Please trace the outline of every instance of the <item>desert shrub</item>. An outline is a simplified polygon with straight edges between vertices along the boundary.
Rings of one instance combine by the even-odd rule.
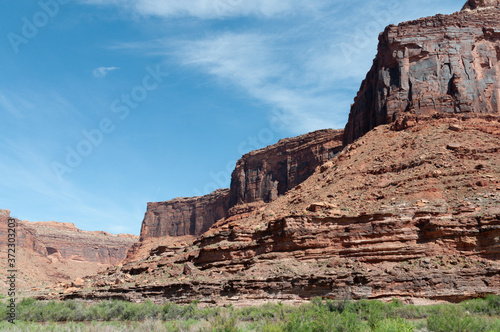
[[[274,323],[266,322],[264,326],[262,328],[262,332],[282,332],[284,331],[281,325],[279,324]]]
[[[151,320],[152,319],[157,319],[162,316],[161,315],[161,307],[155,304],[149,300],[144,301],[145,302],[135,306],[137,306],[133,321],[134,320],[136,320],[141,321],[147,319]]]
[[[359,316],[352,312],[351,312],[346,311],[341,314],[341,322],[339,327],[335,330],[333,331],[344,332],[361,332],[370,331],[368,324],[364,321],[360,320]]]
[[[472,331],[476,332],[489,331],[496,331],[500,330],[500,320],[496,319],[488,319],[484,317],[480,317],[471,315],[461,306],[455,305],[442,305],[436,307],[431,315],[427,318],[427,325],[429,330],[435,332],[465,332]]]
[[[461,305],[463,308],[471,313],[483,314],[493,316],[500,315],[500,296],[494,295],[489,295],[484,299],[475,299],[463,302]]]
[[[400,318],[395,318],[397,319],[386,319],[378,322],[372,329],[373,332],[413,332],[414,330],[414,326],[408,321],[404,319]]]
[[[429,317],[429,311],[433,307],[429,306],[404,305],[399,307],[393,307],[389,313],[389,317],[395,318],[412,319],[421,319]]]
[[[242,308],[237,311],[238,318],[242,321],[268,321],[275,322],[282,321],[285,317],[294,312],[299,310],[295,307],[284,305],[280,303],[279,305],[271,304],[266,304],[258,306],[246,307]]]
[[[208,331],[215,332],[237,332],[241,330],[237,328],[237,321],[236,317],[229,314],[230,315],[225,315],[217,314],[215,317],[211,318],[209,322],[210,324],[208,330]]]

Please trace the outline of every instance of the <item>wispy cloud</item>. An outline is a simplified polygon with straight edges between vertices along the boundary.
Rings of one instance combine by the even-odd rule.
[[[117,67],[99,67],[93,70],[93,76],[96,78],[103,78],[107,76],[111,71],[114,71],[120,69]]]
[[[350,107],[360,83],[369,69],[376,52],[377,36],[389,24],[424,15],[422,6],[403,0],[387,1],[375,0],[368,3],[364,1],[338,2],[294,0],[258,0],[254,1],[232,0],[196,0],[188,2],[168,0],[162,2],[150,0],[86,0],[87,3],[120,5],[141,15],[152,15],[165,18],[173,16],[191,16],[204,19],[255,15],[273,20],[262,20],[260,28],[250,25],[227,32],[213,31],[207,37],[180,41],[171,36],[158,41],[124,42],[114,48],[135,50],[144,55],[163,56],[216,78],[224,84],[230,83],[273,110],[279,110],[289,124],[287,128],[293,135],[320,128],[329,127],[341,128],[345,124]]]
[[[0,92],[0,110],[4,110],[17,119],[21,119],[25,117],[25,112],[22,110],[29,109],[33,109],[33,104],[25,99],[21,98],[15,94],[10,93],[8,98],[4,93]]]
[[[323,0],[255,0],[251,1],[243,0],[192,0],[188,1],[170,0],[156,1],[158,0],[81,0],[82,3],[97,5],[116,5],[122,8],[132,9],[137,13],[143,15],[163,17],[188,16],[206,19],[252,16],[270,17],[289,14],[295,12],[306,10],[319,10],[325,1]]]
[[[302,133],[319,128],[332,127],[339,127],[343,125],[344,119],[338,120],[338,115],[335,111],[335,105],[348,106],[352,96],[345,95],[342,91],[336,91],[328,82],[327,86],[317,84],[317,77],[323,75],[324,69],[317,67],[314,72],[304,67],[309,67],[309,60],[297,58],[291,51],[289,41],[283,40],[291,36],[272,36],[252,33],[242,34],[225,33],[216,37],[186,43],[178,49],[178,58],[184,65],[195,67],[222,80],[230,82],[269,107],[284,113],[284,119],[288,124],[289,131],[293,133]],[[311,53],[310,57],[315,58]]]

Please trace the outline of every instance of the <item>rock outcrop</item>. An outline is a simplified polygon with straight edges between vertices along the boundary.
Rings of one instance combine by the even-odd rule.
[[[229,206],[229,189],[222,189],[201,197],[180,198],[164,202],[148,203],[146,213],[142,224],[141,233],[141,240],[168,236],[172,237],[176,237],[188,235],[200,235],[205,232],[218,220],[226,217]]]
[[[466,4],[464,6],[462,10],[467,9],[472,9],[470,10],[492,7],[500,7],[500,0],[468,0]]]
[[[261,201],[269,203],[304,181],[311,175],[318,166],[331,159],[342,150],[342,140],[343,132],[339,130],[320,130],[299,137],[280,140],[277,144],[244,155],[238,162],[232,176],[230,195],[230,206]]]
[[[111,265],[117,264],[124,259],[130,246],[138,240],[138,236],[125,234],[115,235],[104,232],[92,232],[80,230],[73,223],[43,222],[29,222],[16,219],[16,256],[17,270],[19,271],[17,287],[19,291],[25,291],[33,287],[39,287],[66,280],[72,280],[76,278],[94,274]],[[0,210],[0,265],[3,269],[7,261],[7,222],[10,217],[10,210]],[[1,283],[0,288],[5,286]]]
[[[405,115],[455,114],[459,113],[500,115],[500,16],[498,1],[482,1],[470,0],[464,8],[488,7],[473,11],[467,10],[446,16],[439,15],[387,27],[379,38],[378,52],[371,69],[362,84],[351,110],[345,130],[344,144],[349,144],[378,125],[390,123]]]
[[[123,234],[115,235],[102,231],[84,231],[78,228],[72,223],[46,222],[30,222],[24,221],[23,223],[26,228],[34,231],[33,237],[37,244],[33,247],[38,248],[37,252],[44,256],[56,255],[64,260],[91,262],[106,265],[114,265],[120,263],[125,257],[128,250],[133,243],[139,239],[136,235]]]

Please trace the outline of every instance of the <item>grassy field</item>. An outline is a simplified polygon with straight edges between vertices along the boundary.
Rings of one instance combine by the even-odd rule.
[[[310,331],[351,331],[355,332],[366,331],[384,332],[429,331],[441,332],[466,331],[500,331],[500,297],[491,295],[486,298],[466,301],[460,304],[443,304],[427,306],[404,305],[396,300],[390,303],[366,300],[356,301],[334,301],[317,298],[308,303],[297,307],[277,304],[240,308],[226,307],[198,308],[196,302],[186,306],[172,304],[156,305],[150,302],[139,304],[117,301],[107,301],[91,304],[76,301],[56,302],[42,302],[31,299],[25,299],[18,303],[18,317],[15,324],[7,323],[6,310],[2,310],[1,317],[0,330],[5,331],[197,331],[255,331],[274,332],[287,331],[291,332]]]

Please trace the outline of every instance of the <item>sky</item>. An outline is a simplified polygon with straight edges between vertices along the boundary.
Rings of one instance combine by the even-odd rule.
[[[377,38],[385,26],[439,13],[448,14],[460,10],[465,1],[353,0],[349,1],[321,0],[22,0],[1,2],[0,10],[0,209],[11,209],[11,215],[23,220],[73,222],[80,229],[139,234],[147,202],[165,201],[178,197],[199,196],[230,185],[230,173],[242,154],[276,143],[280,139],[326,128],[343,128],[347,120],[350,106],[376,54]]]

